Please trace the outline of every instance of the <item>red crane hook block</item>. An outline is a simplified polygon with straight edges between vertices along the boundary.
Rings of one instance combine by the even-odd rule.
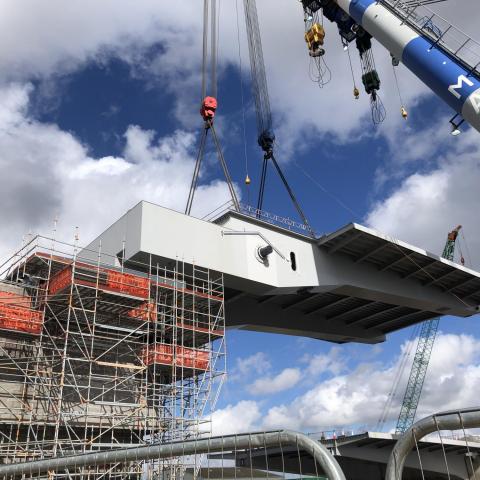
[[[200,113],[203,118],[205,121],[209,120],[213,120],[214,117],[216,112],[217,106],[217,100],[213,97],[208,96],[204,98],[204,99],[201,106]]]

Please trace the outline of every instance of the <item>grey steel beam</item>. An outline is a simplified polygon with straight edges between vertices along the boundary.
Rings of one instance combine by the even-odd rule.
[[[463,297],[460,298],[463,300],[464,300],[476,295],[480,293],[480,289],[478,289],[473,292]]]
[[[458,273],[458,270],[454,269],[452,269],[452,270],[436,278],[425,283],[423,283],[423,286],[429,286],[434,284],[438,282],[451,275],[451,274]]]
[[[467,284],[473,281],[475,281],[479,279],[475,277],[474,278],[470,278],[444,291],[447,293],[450,292]]]
[[[404,322],[413,317],[414,318],[420,314],[425,313],[429,313],[419,310],[394,318],[375,322],[363,326],[367,329],[372,328],[382,327],[388,325],[394,324],[398,322]],[[400,309],[406,307],[397,307]],[[420,319],[419,322],[423,320],[424,319]]]
[[[328,254],[332,254],[351,243],[352,242],[362,234],[360,232],[356,232],[356,233],[352,235],[352,234],[348,235],[348,233],[346,238],[340,241],[335,245],[329,249],[327,250]]]
[[[362,318],[352,320],[348,322],[346,322],[347,325],[351,325],[357,323],[366,321],[376,317],[384,313],[386,313],[390,311],[400,310],[406,308],[403,306],[395,306],[389,305],[386,307],[379,311]],[[382,302],[378,302],[376,303],[380,303]]]
[[[297,307],[305,303],[307,303],[323,295],[323,291],[322,293],[319,293],[313,294],[307,297],[299,297],[298,299],[291,302],[281,307],[285,310],[292,308]]]
[[[315,307],[314,308],[304,312],[306,316],[307,315],[310,315],[315,313],[323,309],[336,305],[340,304],[350,299],[348,298],[350,297],[343,297],[340,299],[338,299],[328,303],[327,304]]]
[[[397,442],[391,453],[387,464],[385,480],[401,480],[406,459],[419,440],[429,434],[439,430],[455,430],[467,428],[476,428],[480,427],[480,407],[439,413],[425,418],[417,422],[402,435]]]
[[[365,260],[371,256],[381,251],[390,245],[387,241],[378,247],[366,253],[354,260],[354,263],[359,263]]]
[[[402,254],[402,255],[398,257],[392,262],[387,263],[382,266],[380,266],[379,271],[381,272],[387,270],[401,262],[406,260],[410,258],[411,254],[412,256],[414,252],[406,253],[401,250]]]
[[[356,312],[372,305],[379,302],[373,301],[366,301],[366,303],[362,303],[362,304],[347,311],[331,316],[327,316],[326,319],[329,320],[337,320],[337,319],[350,314]]]
[[[429,263],[425,265],[418,265],[413,259],[412,261],[415,265],[416,266],[415,270],[412,271],[403,276],[402,275],[402,279],[407,279],[415,275],[420,272],[424,271],[426,273],[431,277],[433,276],[427,272],[427,268],[433,265],[438,263],[438,260],[434,259],[430,259]]]
[[[124,449],[120,449],[55,458],[0,466],[0,478],[10,478],[25,475],[38,475],[48,472],[57,472],[71,468],[92,467],[133,461],[154,460],[201,454],[223,452],[230,450],[262,448],[291,445],[295,446],[298,451],[304,450],[311,454],[329,480],[346,480],[342,470],[332,454],[319,442],[313,440],[304,434],[285,430],[260,433],[249,433],[237,435],[222,436],[182,442],[177,442]]]

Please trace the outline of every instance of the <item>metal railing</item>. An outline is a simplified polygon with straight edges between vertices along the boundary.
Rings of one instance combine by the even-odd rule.
[[[411,427],[400,437],[390,455],[387,466],[385,480],[401,480],[406,460],[408,456],[413,450],[417,451],[419,465],[422,472],[422,478],[424,478],[419,443],[421,439],[430,434],[436,432],[440,433],[441,430],[462,430],[466,453],[466,466],[468,477],[472,479],[480,478],[480,471],[477,478],[475,473],[478,466],[474,465],[472,452],[470,450],[468,436],[466,429],[480,427],[480,407],[438,413],[425,418],[417,422]],[[449,479],[450,477],[448,461],[445,447],[440,436],[446,471]]]
[[[332,454],[322,445],[303,434],[286,430],[279,431],[250,433],[217,437],[124,449],[110,450],[71,456],[64,456],[48,459],[0,466],[0,478],[7,479],[23,476],[30,478],[38,478],[43,474],[48,472],[49,477],[66,471],[69,476],[76,470],[101,466],[108,472],[116,465],[130,462],[149,461],[155,462],[161,470],[161,460],[178,457],[195,456],[207,454],[234,452],[245,449],[249,451],[256,449],[264,449],[267,457],[267,448],[278,447],[294,446],[299,453],[304,451],[311,455],[314,460],[317,471],[316,477],[323,473],[330,480],[346,480],[342,470]]]
[[[420,34],[428,38],[432,41],[432,45],[437,45],[450,55],[456,59],[468,70],[476,75],[480,75],[480,43],[476,41],[442,17],[434,12],[429,8],[421,4],[414,4],[399,0],[378,0],[406,23],[413,28]]]
[[[259,219],[271,224],[288,230],[297,233],[308,236],[313,236],[315,235],[309,226],[286,217],[271,213],[243,203],[239,203],[240,213],[250,217]],[[230,211],[234,211],[233,205],[232,201],[228,201],[206,215],[201,219],[212,222],[217,220]]]

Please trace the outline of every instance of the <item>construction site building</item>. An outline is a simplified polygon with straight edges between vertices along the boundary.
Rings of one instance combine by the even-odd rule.
[[[224,310],[223,275],[176,259],[167,267],[149,262],[124,264],[121,254],[111,257],[99,247],[95,252],[36,236],[3,264],[0,285],[0,462],[5,464],[78,453],[195,438],[209,432],[209,413],[214,405],[225,373]],[[79,470],[61,478],[145,478],[145,465],[139,462],[126,468]],[[167,463],[150,465],[172,478],[182,473],[185,466],[170,459]]]

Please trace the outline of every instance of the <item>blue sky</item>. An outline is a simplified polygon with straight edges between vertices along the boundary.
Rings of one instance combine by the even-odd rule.
[[[0,57],[0,166],[10,174],[0,176],[5,202],[0,219],[11,235],[0,244],[2,257],[14,248],[28,230],[49,234],[54,217],[59,216],[59,232],[67,242],[73,238],[74,226],[79,226],[81,242],[86,243],[141,198],[181,210],[185,203],[201,126],[198,105],[200,86],[201,2],[160,2],[137,0],[134,7],[113,2],[72,1],[68,10],[57,0],[42,8],[30,1],[30,8],[22,8],[17,2],[6,0],[1,12]],[[359,101],[353,100],[347,60],[334,30],[327,25],[327,58],[334,80],[322,90],[308,80],[308,59],[303,42],[303,20],[298,2],[282,0],[282,8],[272,8],[274,0],[260,0],[259,10],[277,139],[277,156],[316,233],[330,232],[352,221],[363,223],[440,254],[448,231],[460,222],[464,225],[470,266],[480,268],[480,232],[478,214],[480,171],[478,134],[468,128],[456,139],[449,135],[450,110],[401,66],[397,72],[410,119],[402,120],[388,53],[376,45],[376,64],[383,80],[381,94],[388,111],[386,123],[376,128],[371,125],[367,96],[363,92]],[[345,424],[359,427],[375,424],[390,387],[398,356],[410,338],[411,330],[391,334],[387,342],[378,346],[358,345],[338,346],[300,338],[235,331],[228,331],[229,380],[223,390],[214,419],[226,426],[235,416],[244,419],[240,429],[286,426],[310,431]],[[262,155],[256,143],[256,128],[249,82],[248,61],[244,30],[240,31],[243,78],[240,74],[234,5],[222,4],[220,15],[219,84],[217,127],[231,173],[244,201],[248,198],[243,182],[246,173],[240,84],[244,87],[248,172],[252,180],[250,196],[254,204]],[[465,406],[476,401],[475,387],[480,385],[478,320],[445,318],[420,408],[423,414],[445,407]],[[207,212],[227,198],[222,176],[210,143],[197,198],[196,213]],[[270,169],[264,206],[265,210],[295,218],[295,213],[280,182]],[[461,13],[448,6],[437,7],[467,30],[473,30],[475,1],[469,0]],[[318,413],[318,419],[302,414],[309,402]],[[455,353],[460,345],[466,352],[461,360]],[[352,51],[358,81],[359,63]],[[392,421],[398,410],[398,402],[393,408]],[[362,384],[360,396],[353,389]]]

